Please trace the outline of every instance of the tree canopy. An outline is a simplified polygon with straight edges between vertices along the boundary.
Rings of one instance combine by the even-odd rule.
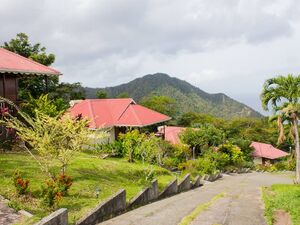
[[[98,99],[104,99],[108,98],[108,94],[104,91],[102,90],[98,90],[100,91],[97,91],[96,95]]]
[[[144,106],[159,112],[169,116],[172,117],[173,117],[176,115],[175,100],[169,97],[165,96],[152,95],[144,98],[141,100],[140,104]]]

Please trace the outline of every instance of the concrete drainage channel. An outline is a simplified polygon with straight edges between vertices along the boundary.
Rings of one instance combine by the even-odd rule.
[[[158,200],[172,196],[180,193],[186,191],[202,186],[205,182],[212,182],[222,177],[222,176],[219,172],[218,174],[206,175],[201,178],[198,175],[192,182],[188,173],[179,184],[177,179],[170,182],[164,189],[161,193],[159,193],[157,180],[154,180],[151,185],[140,192],[133,198],[132,198],[128,204],[126,201],[126,190],[124,189],[119,190],[118,192],[106,200],[102,202],[83,217],[78,221],[77,220],[76,225],[93,225],[99,223],[128,211],[153,202]],[[58,225],[56,224],[64,225],[68,225],[68,216],[67,209],[63,208],[54,212],[34,225]],[[249,172],[249,170],[244,170],[239,173],[245,173]]]

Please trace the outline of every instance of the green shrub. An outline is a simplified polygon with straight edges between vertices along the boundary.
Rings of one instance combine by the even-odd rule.
[[[280,162],[276,162],[274,165],[277,171],[278,170],[280,171],[287,170],[287,164],[288,166],[287,162],[283,161],[278,161]]]
[[[274,172],[278,171],[278,170],[275,165],[270,165],[272,164],[268,165],[265,165],[259,164],[255,166],[256,171],[257,170],[270,172]]]
[[[218,147],[218,152],[220,152],[224,153],[228,155],[230,160],[229,163],[231,165],[237,166],[238,167],[242,167],[245,161],[245,158],[243,153],[240,148],[236,145],[233,144],[229,142],[224,144],[223,144]]]
[[[178,166],[181,162],[178,158],[174,157],[164,157],[162,160],[162,164],[165,168],[170,169],[174,169],[178,168]]]
[[[42,190],[41,195],[43,199],[43,203],[47,206],[49,207],[53,207],[56,204],[61,200],[63,195],[61,191],[56,182],[55,182],[51,179],[45,181],[45,185],[42,186]]]
[[[114,157],[124,157],[125,155],[123,150],[122,143],[122,142],[117,140],[110,143],[102,144],[98,144],[96,145],[94,150],[98,153],[102,153],[109,154],[109,156]]]
[[[179,164],[179,167],[177,167],[181,170],[185,170],[193,175],[198,174],[204,175],[205,174],[212,174],[216,172],[217,170],[217,165],[215,161],[208,157],[200,157],[194,160],[189,160],[183,163]]]
[[[197,167],[197,163],[196,160],[188,160],[188,161],[181,163],[178,165],[178,169],[183,171],[184,170],[188,172],[193,175],[195,175],[201,171],[198,171]]]
[[[222,152],[219,152],[212,149],[211,149],[207,151],[206,151],[203,157],[208,158],[212,161],[215,162],[216,167],[218,170],[222,170],[227,166],[230,164],[230,156]]]
[[[287,170],[291,171],[295,171],[296,169],[296,160],[294,159],[289,161],[288,160],[287,169]]]
[[[275,166],[277,170],[282,171],[286,170],[291,171],[295,171],[296,167],[296,160],[294,159],[288,159],[290,160],[284,159],[286,160],[279,161],[275,163],[274,162],[274,166]]]
[[[173,146],[173,151],[174,157],[175,157],[181,162],[185,161],[189,159],[191,159],[192,153],[188,145],[182,144],[177,144]]]
[[[123,134],[122,132],[119,136],[121,143],[122,141],[122,146],[124,154],[125,154],[128,159],[128,162],[134,162],[134,160],[139,158],[140,154],[139,149],[140,151],[140,146],[143,141],[145,138],[144,134],[139,134],[141,133],[137,130],[135,129]]]
[[[141,185],[145,186],[145,187],[150,185],[153,180],[155,177],[155,173],[152,167],[151,167],[147,170],[143,170],[139,175],[138,183]]]

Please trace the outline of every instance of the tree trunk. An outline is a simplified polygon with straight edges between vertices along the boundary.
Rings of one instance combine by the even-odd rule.
[[[299,118],[295,117],[293,122],[294,124],[295,138],[295,142],[296,158],[296,183],[299,184],[300,182],[300,149],[299,140],[298,123],[298,119]]]

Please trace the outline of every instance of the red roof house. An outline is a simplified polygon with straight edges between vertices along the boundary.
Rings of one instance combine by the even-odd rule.
[[[172,126],[160,126],[158,129],[158,133],[162,135],[164,138],[164,140],[168,141],[172,144],[177,144],[181,143],[180,138],[180,133],[184,131],[187,128],[182,127]]]
[[[263,143],[257,142],[252,142],[250,146],[253,148],[254,148],[253,156],[255,160],[253,160],[257,163],[261,164],[265,164],[266,162],[270,162],[271,164],[275,160],[279,158],[287,156],[289,154],[281,150],[274,147],[270,144]]]
[[[46,77],[50,75],[60,75],[61,73],[56,70],[38,63],[34,61],[0,47],[0,96],[7,98],[15,102],[17,101],[17,79],[30,76],[41,76]]]
[[[46,82],[46,89],[47,87],[47,77],[49,76],[58,75],[62,74],[56,70],[38,63],[34,61],[0,47],[0,96],[10,100],[16,103],[18,99],[18,93],[17,80],[20,78],[37,76],[41,76],[45,78]],[[2,113],[3,112],[7,112],[13,113],[13,109],[3,101],[0,100],[0,118]],[[6,130],[4,126],[0,126],[0,141],[6,137]]]
[[[78,116],[82,116],[84,118],[88,118],[90,121],[89,127],[92,129],[107,128],[113,128],[111,133],[112,139],[116,138],[120,132],[124,132],[126,129],[126,127],[143,127],[167,121],[171,119],[170,117],[147,108],[140,105],[136,104],[134,100],[130,98],[125,98],[121,99],[90,99],[78,101],[67,111],[74,117]]]

